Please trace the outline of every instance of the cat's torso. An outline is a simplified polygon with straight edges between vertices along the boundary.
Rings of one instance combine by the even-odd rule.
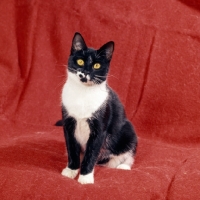
[[[86,144],[89,137],[90,131],[87,121],[88,119],[92,117],[94,112],[98,111],[101,106],[105,103],[107,98],[108,98],[108,89],[106,85],[106,82],[100,85],[86,86],[73,80],[72,74],[69,74],[68,79],[63,88],[62,95],[62,103],[66,110],[67,110],[68,116],[70,116],[76,119],[76,125],[75,134],[76,140],[80,143],[83,150],[85,150]]]

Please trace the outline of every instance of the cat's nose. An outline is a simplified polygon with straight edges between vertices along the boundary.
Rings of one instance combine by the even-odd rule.
[[[84,78],[85,76],[86,75],[82,72],[79,72],[78,70],[77,74],[80,78]]]

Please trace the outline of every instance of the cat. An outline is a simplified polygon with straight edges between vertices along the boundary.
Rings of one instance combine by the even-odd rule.
[[[80,173],[77,181],[82,184],[94,184],[94,168],[95,164],[120,169],[130,170],[134,160],[134,156],[136,152],[137,144],[137,137],[133,127],[129,120],[126,117],[123,105],[121,103],[117,95],[107,84],[107,78],[110,63],[114,49],[114,42],[110,41],[97,50],[92,48],[88,48],[81,34],[77,32],[73,37],[71,51],[68,62],[68,77],[62,91],[62,120],[66,145],[68,153],[68,162],[67,167],[62,170],[62,175],[73,179],[78,175],[80,167]]]

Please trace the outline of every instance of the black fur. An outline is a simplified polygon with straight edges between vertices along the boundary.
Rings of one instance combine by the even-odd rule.
[[[63,107],[62,111],[62,115],[68,117],[63,117],[63,126],[65,139],[68,152],[68,167],[71,169],[78,169],[80,165],[80,156],[81,148],[77,141],[76,140],[74,136],[75,129],[76,125],[76,121],[73,117],[67,116],[67,113],[65,109]]]
[[[91,78],[91,81],[95,82],[97,84],[101,84],[104,80],[105,82],[106,78],[109,68],[110,61],[112,57],[112,53],[114,50],[114,43],[115,42],[111,41],[102,46],[100,49],[96,50],[87,47],[84,40],[80,34],[75,32],[75,36],[74,36],[71,50],[71,54],[68,61],[68,69],[70,72],[75,73],[78,71],[83,72],[85,75],[90,74]],[[86,65],[83,67],[78,66],[76,62],[77,59],[82,59],[85,61]],[[93,69],[92,66],[96,63],[97,63],[101,64],[101,68],[97,70]],[[83,82],[87,82],[86,78],[81,78],[82,83]],[[78,49],[81,48],[80,50]]]
[[[68,153],[68,167],[72,169],[76,169],[80,168],[80,174],[85,175],[89,173],[93,170],[95,164],[104,164],[108,162],[111,154],[115,155],[119,155],[126,152],[131,152],[133,156],[136,152],[137,142],[137,137],[133,127],[129,120],[126,117],[124,109],[116,93],[107,85],[108,94],[109,92],[108,98],[98,110],[94,113],[92,117],[87,120],[90,130],[90,135],[85,150],[83,159],[81,163],[79,156],[82,150],[80,144],[76,140],[75,135],[76,121],[73,117],[69,116],[65,106],[62,107],[62,112],[63,120],[62,118],[64,132]],[[76,33],[73,39],[71,53],[68,64],[68,70],[73,73],[77,73],[78,70],[86,74],[90,74],[91,80],[96,84],[100,84],[105,81],[109,70],[109,66],[114,48],[114,42],[109,42],[102,46],[98,51],[87,47],[84,40],[80,34]],[[76,60],[79,58],[83,59],[86,63],[84,67],[77,66]],[[95,70],[91,67],[97,62],[101,64],[101,69]],[[80,80],[83,82],[87,82],[87,81],[80,76]]]

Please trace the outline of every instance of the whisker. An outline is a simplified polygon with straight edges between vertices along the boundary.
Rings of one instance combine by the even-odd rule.
[[[95,79],[98,80],[103,81],[101,79],[94,76]]]
[[[77,72],[77,70],[72,68],[68,67],[68,69],[74,72]]]
[[[59,64],[55,64],[58,66],[63,66],[67,67],[69,65]]]
[[[96,80],[102,82],[102,80],[96,77],[93,78]]]
[[[93,81],[97,84],[101,84],[102,82],[102,80],[95,77],[94,77]]]
[[[94,81],[92,82],[96,84],[96,80],[95,79],[91,80]]]
[[[52,87],[52,93],[54,93],[52,94],[57,93],[58,89],[61,90],[61,89],[65,83],[67,81],[64,80],[62,81],[57,84],[56,85],[53,89]]]
[[[56,76],[60,78],[61,77],[66,77],[66,75],[59,75],[61,76]]]
[[[106,76],[94,75],[97,77],[103,77],[104,78],[108,76]]]
[[[106,76],[95,75],[95,76],[104,78],[109,77],[113,77],[117,79],[118,79],[116,76],[109,74]]]

